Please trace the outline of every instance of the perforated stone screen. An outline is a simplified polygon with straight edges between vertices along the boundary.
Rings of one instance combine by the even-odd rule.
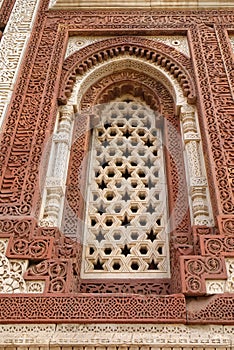
[[[168,241],[166,229],[167,217],[166,180],[164,168],[164,162],[161,130],[156,127],[155,116],[153,111],[145,105],[130,100],[126,101],[113,102],[105,106],[101,114],[101,122],[93,131],[89,178],[87,186],[86,227],[84,238],[82,273],[83,278],[96,277],[122,278],[131,277],[143,278],[169,277]]]

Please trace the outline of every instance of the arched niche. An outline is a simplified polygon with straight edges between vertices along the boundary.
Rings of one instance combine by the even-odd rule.
[[[197,215],[198,220],[203,220],[202,224],[210,225],[212,215],[208,203],[209,202],[207,186],[204,180],[205,175],[201,159],[199,129],[196,118],[196,108],[188,102],[177,79],[165,68],[149,62],[143,58],[130,57],[127,53],[126,57],[111,58],[97,65],[93,66],[81,75],[77,74],[74,80],[72,93],[65,106],[60,106],[59,120],[55,134],[57,138],[57,151],[51,155],[55,169],[61,167],[61,163],[64,158],[64,153],[57,152],[60,145],[59,136],[63,127],[60,131],[61,120],[69,120],[70,126],[67,135],[70,144],[72,144],[70,154],[67,146],[67,160],[69,157],[69,165],[63,173],[63,179],[59,174],[60,180],[67,186],[46,186],[41,224],[45,225],[60,226],[66,235],[82,241],[84,206],[83,194],[80,188],[84,188],[87,165],[87,156],[90,140],[90,130],[95,119],[95,106],[109,101],[115,96],[115,89],[119,89],[119,94],[123,94],[124,85],[133,88],[135,84],[138,89],[131,95],[137,97],[137,93],[148,95],[149,106],[153,100],[153,105],[158,106],[163,118],[166,166],[167,182],[169,193],[169,216],[171,233],[187,246],[191,246],[191,223],[194,224]],[[60,213],[55,213],[56,221],[50,221],[49,215],[43,216],[48,207],[53,211],[53,207],[61,208]],[[187,148],[192,156],[190,162],[184,164],[183,148]],[[190,176],[197,175],[197,194],[196,190],[196,183],[188,186],[186,182]],[[196,204],[202,202],[204,210],[196,214]],[[53,171],[48,177],[48,181],[54,178]],[[75,118],[75,124],[73,128],[72,124]],[[198,183],[202,178],[203,184]],[[78,111],[74,118],[74,112]],[[48,199],[48,193],[50,193],[50,199]],[[191,186],[193,191],[191,196]],[[186,136],[190,135],[190,139]]]

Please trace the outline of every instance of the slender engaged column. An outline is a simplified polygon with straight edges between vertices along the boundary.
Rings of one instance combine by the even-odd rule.
[[[57,131],[53,137],[53,144],[49,166],[48,175],[46,181],[46,197],[45,202],[44,209],[40,223],[43,226],[59,226],[65,191],[65,186],[68,164],[69,155],[71,140],[73,122],[74,118],[74,114],[73,107],[69,105],[61,107],[59,118]]]
[[[192,207],[192,214],[195,225],[212,225],[212,218],[211,211],[208,204],[209,202],[209,197],[206,176],[204,167],[203,167],[201,147],[201,141],[199,133],[196,124],[195,112],[193,107],[188,105],[182,107],[181,112],[181,116],[182,128],[184,140],[186,156],[186,160],[188,165],[188,178]]]

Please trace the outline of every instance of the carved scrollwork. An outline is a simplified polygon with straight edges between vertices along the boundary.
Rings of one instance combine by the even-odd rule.
[[[206,235],[202,237],[201,238],[201,250],[203,255],[213,255],[220,256],[218,255],[227,256],[233,256],[234,254],[234,238],[230,236],[221,235],[215,236],[210,235]]]
[[[217,257],[213,256],[208,257],[200,256],[193,256],[189,257],[180,257],[181,263],[181,273],[184,293],[188,295],[202,295],[206,294],[206,284],[205,280],[217,280],[215,279],[223,280],[227,280],[227,274],[226,269],[225,262],[224,258]]]
[[[28,267],[28,260],[16,259],[7,259],[6,254],[7,247],[9,240],[1,238],[0,243],[1,247],[0,260],[0,293],[8,294],[17,293],[42,293],[44,290],[44,281],[40,280],[35,281],[31,280],[26,280],[24,275]]]

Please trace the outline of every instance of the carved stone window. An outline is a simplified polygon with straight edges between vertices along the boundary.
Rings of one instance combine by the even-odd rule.
[[[87,196],[82,267],[82,278],[113,278],[113,273],[115,278],[135,277],[140,278],[160,278],[169,277],[169,262],[167,224],[167,193],[161,130],[156,127],[156,121],[154,111],[141,102],[127,98],[120,101],[115,101],[105,105],[101,113],[100,124],[93,129],[89,176],[87,187]]]

